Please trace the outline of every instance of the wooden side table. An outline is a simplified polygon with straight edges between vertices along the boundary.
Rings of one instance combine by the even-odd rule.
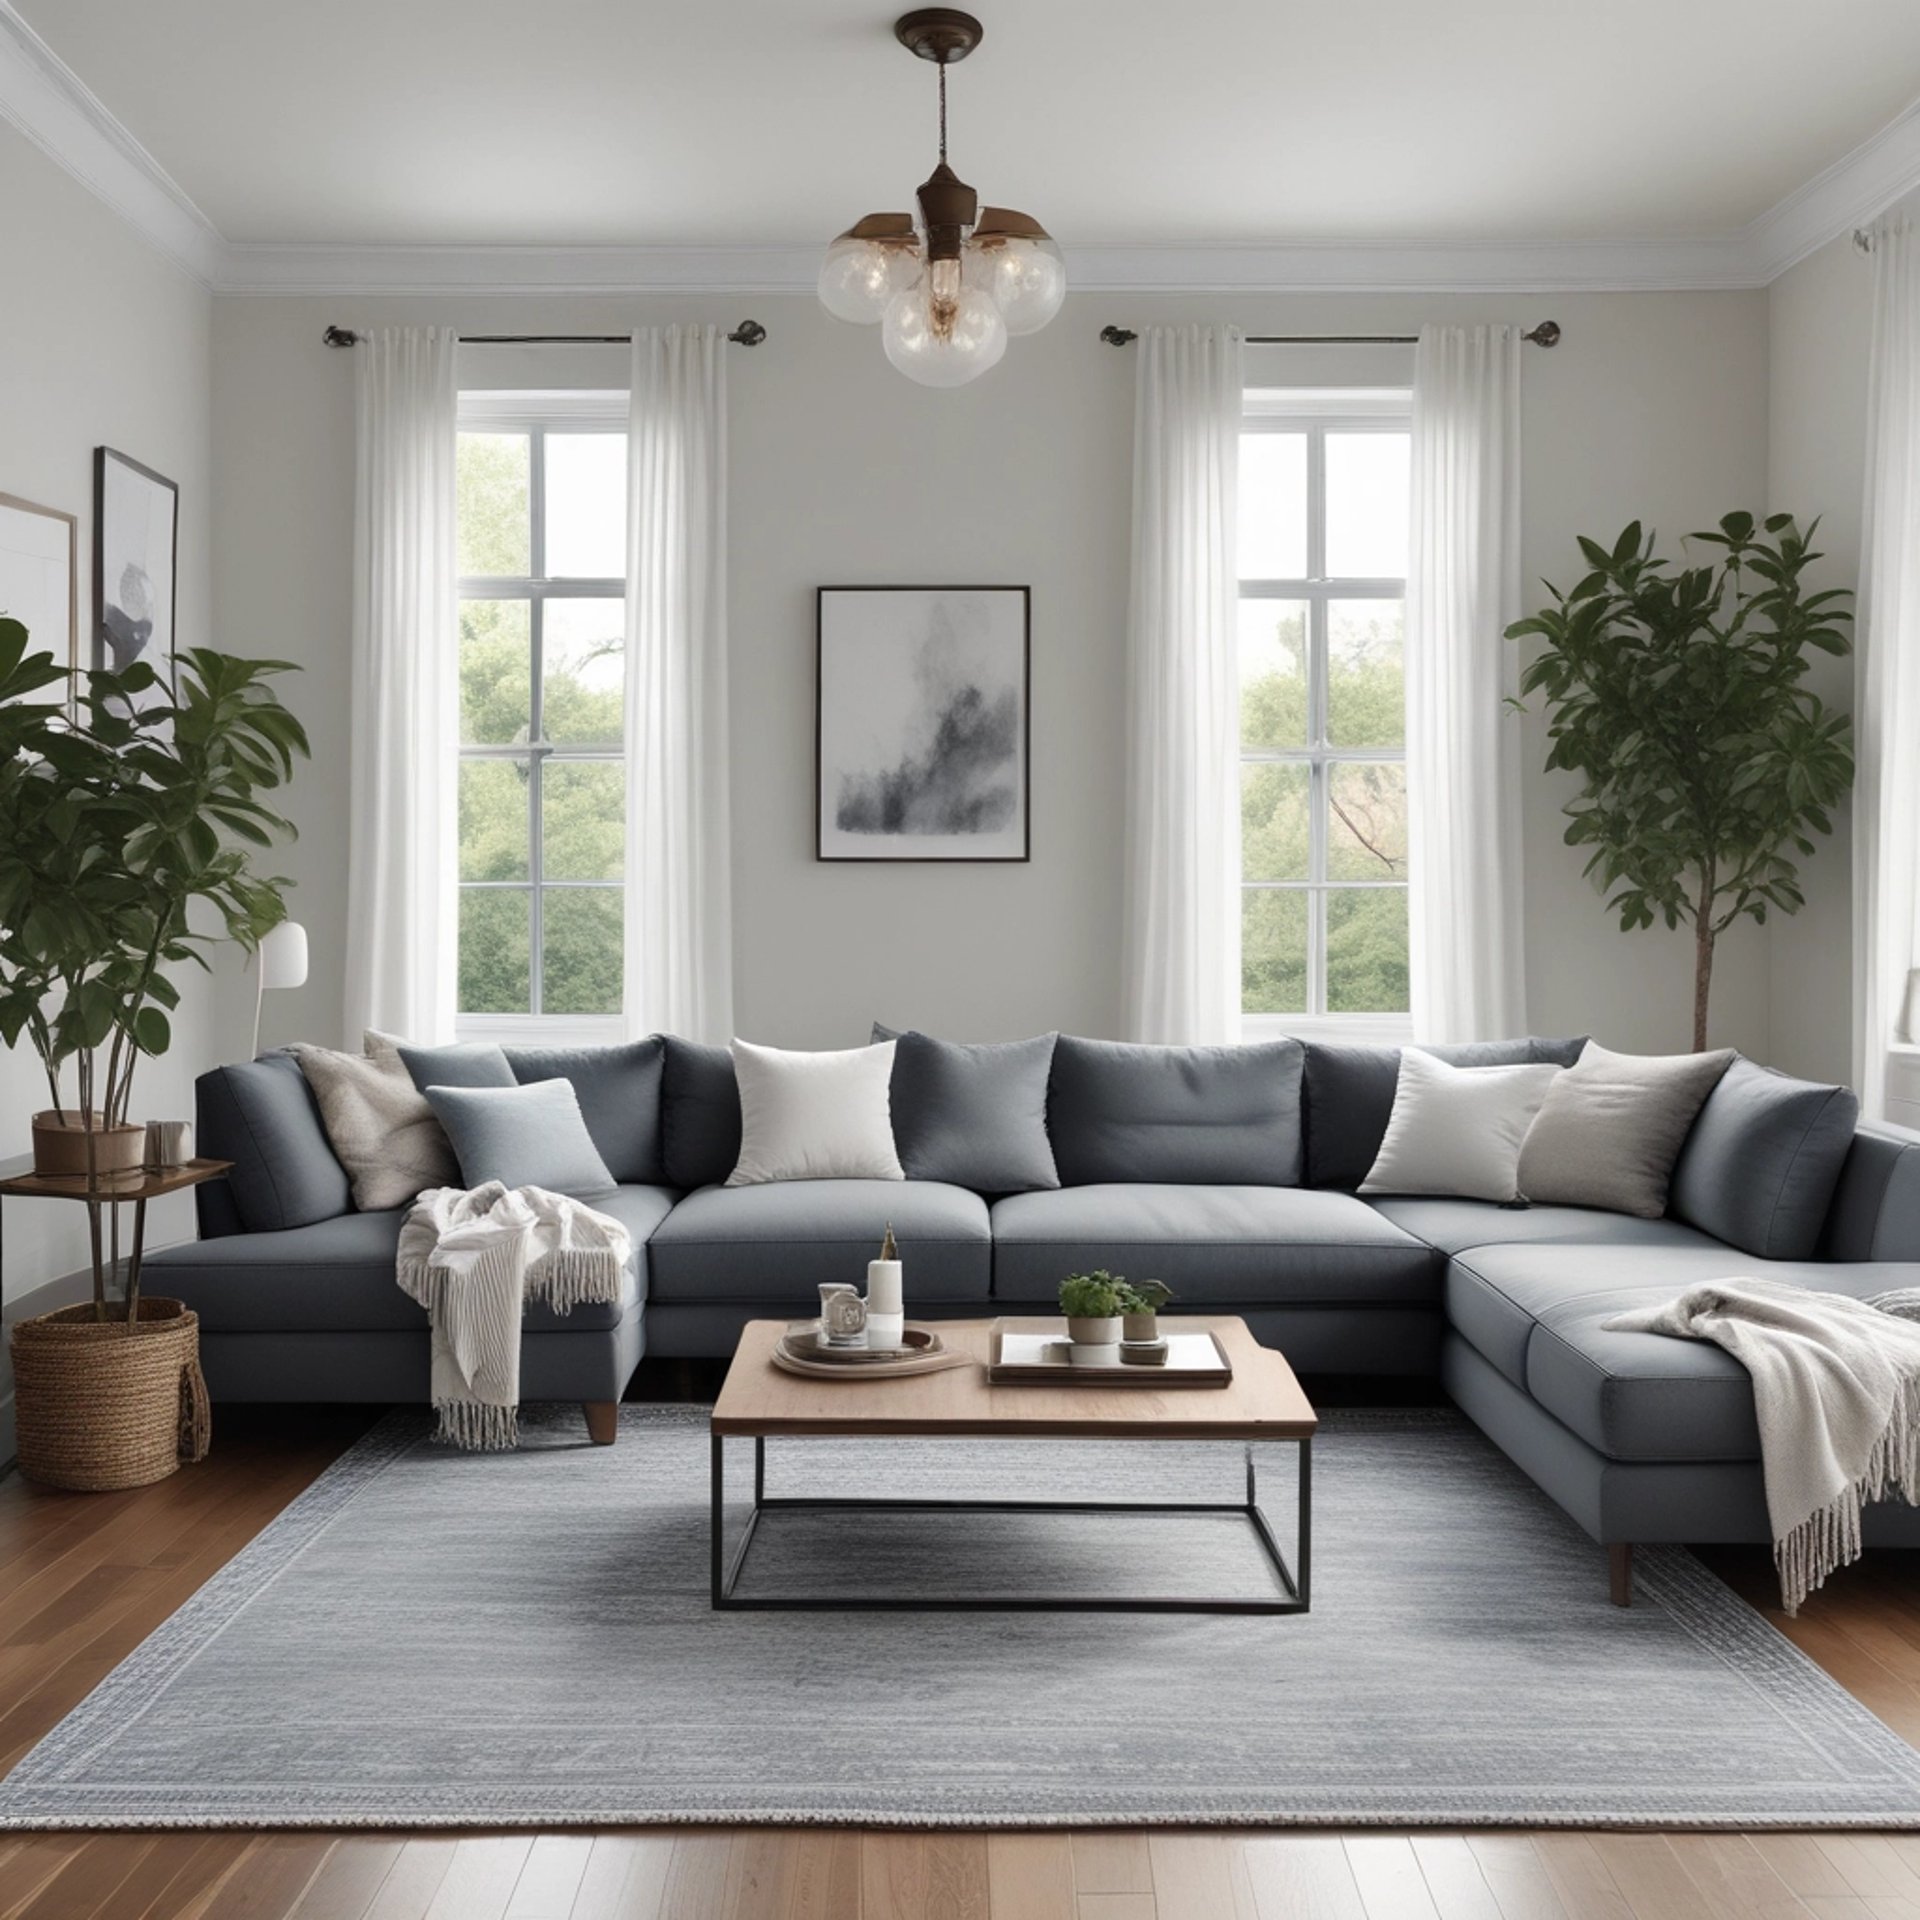
[[[126,1316],[130,1323],[137,1319],[147,1202],[225,1176],[233,1162],[198,1157],[176,1168],[136,1169],[88,1178],[84,1175],[46,1175],[29,1172],[0,1180],[0,1203],[8,1196],[63,1200],[82,1203],[88,1208],[96,1317],[106,1319],[108,1271],[117,1277],[120,1270],[120,1208],[131,1203],[134,1213],[125,1282]],[[101,1210],[109,1211],[104,1233]],[[103,1266],[103,1250],[109,1262]]]

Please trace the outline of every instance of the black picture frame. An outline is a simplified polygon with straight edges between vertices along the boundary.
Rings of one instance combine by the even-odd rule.
[[[94,462],[93,600],[92,665],[98,670],[144,659],[160,673],[168,701],[175,695],[179,529],[179,484],[113,447],[96,446]],[[146,611],[151,616],[152,632],[135,646],[132,642],[137,627],[109,593],[109,570],[144,564],[149,579],[157,549],[149,530],[122,526],[118,489],[129,485],[150,495],[150,505],[164,508],[168,520],[164,545],[166,568],[165,590]]]
[[[814,758],[815,859],[830,864],[930,864],[1005,865],[1031,863],[1032,852],[1032,587],[1002,583],[932,584],[859,583],[816,587]],[[1018,851],[986,853],[965,851],[965,844],[975,833],[953,833],[951,849],[934,850],[923,845],[910,852],[865,851],[829,850],[826,788],[828,656],[830,600],[840,595],[951,596],[1004,596],[1019,599],[1019,664],[1003,689],[1017,692],[1019,728],[1017,786],[1019,820]],[[899,837],[876,830],[875,846]]]

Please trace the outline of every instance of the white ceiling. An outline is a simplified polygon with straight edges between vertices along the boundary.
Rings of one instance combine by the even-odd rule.
[[[1920,92],[1920,6],[1908,0],[1109,0],[982,0],[985,44],[952,78],[952,159],[989,200],[1034,212],[1067,243],[1523,243],[1736,234],[1897,117]],[[888,0],[18,0],[14,0],[18,10],[232,243],[563,246],[816,245],[865,211],[904,206],[933,159],[934,73],[892,41]]]

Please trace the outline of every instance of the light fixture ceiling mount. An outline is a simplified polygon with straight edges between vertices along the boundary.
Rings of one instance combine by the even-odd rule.
[[[954,9],[926,7],[900,17],[894,35],[910,52],[937,65],[939,76],[939,159],[934,171],[917,191],[918,215],[887,213],[865,215],[830,245],[819,275],[819,296],[831,314],[850,322],[882,325],[884,350],[894,366],[921,384],[940,387],[964,385],[998,363],[1009,335],[1036,332],[1057,314],[1067,289],[1060,251],[1037,220],[1009,209],[979,206],[977,193],[947,163],[947,68],[979,47],[984,31],[977,18]]]

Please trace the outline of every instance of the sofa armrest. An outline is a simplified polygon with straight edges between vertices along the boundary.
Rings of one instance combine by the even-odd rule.
[[[1920,1260],[1920,1133],[1883,1123],[1858,1126],[1837,1185],[1824,1230],[1821,1257],[1835,1261]]]

